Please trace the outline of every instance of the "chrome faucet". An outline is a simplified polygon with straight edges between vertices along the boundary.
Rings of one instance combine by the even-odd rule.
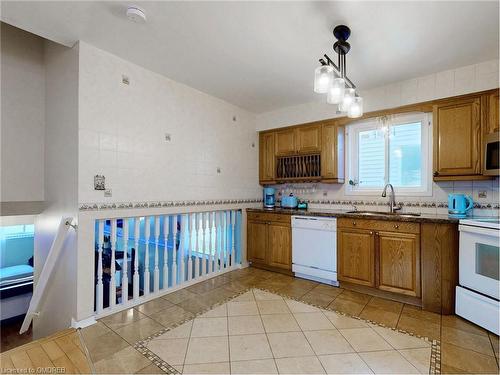
[[[389,183],[385,185],[385,186],[382,193],[382,197],[386,197],[387,193],[387,188],[389,187],[391,191],[391,195],[389,201],[390,207],[390,211],[391,213],[395,213],[396,211],[401,210],[401,207],[398,207],[396,204],[394,188],[392,184]]]

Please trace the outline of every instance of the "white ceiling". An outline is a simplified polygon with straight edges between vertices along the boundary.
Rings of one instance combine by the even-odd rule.
[[[499,2],[450,2],[444,1],[420,2],[227,2],[89,2],[1,1],[1,20],[67,46],[82,40],[168,77],[257,113],[306,102],[325,99],[313,93],[313,71],[324,52],[334,58],[332,29],[335,24],[345,23],[352,28],[351,44],[352,48],[347,58],[348,75],[361,90],[499,57]],[[136,24],[127,20],[124,14],[127,5],[138,5],[146,11],[148,20],[147,24]]]

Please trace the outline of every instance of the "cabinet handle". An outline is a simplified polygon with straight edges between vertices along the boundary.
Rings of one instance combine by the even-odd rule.
[[[395,224],[394,227],[395,229],[399,229],[400,225],[399,224]]]
[[[439,176],[439,172],[437,171],[436,170],[433,174],[434,178],[435,177]]]
[[[375,233],[372,231],[370,231],[370,235],[373,235]]]
[[[354,225],[356,225],[358,224],[354,221],[353,220],[352,225],[356,226]]]
[[[379,234],[379,232],[375,232],[375,235],[378,236]]]

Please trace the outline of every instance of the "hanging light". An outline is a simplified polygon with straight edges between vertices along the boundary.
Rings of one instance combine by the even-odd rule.
[[[332,104],[338,104],[338,112],[347,112],[349,117],[360,117],[363,113],[363,102],[362,97],[356,96],[355,89],[356,87],[347,76],[346,60],[346,56],[350,49],[350,45],[347,41],[351,32],[348,26],[343,25],[339,25],[334,28],[333,33],[337,40],[332,47],[338,56],[338,61],[336,65],[326,53],[323,58],[319,59],[321,66],[315,69],[314,91],[318,93],[327,93],[327,103]],[[352,110],[349,108],[354,104]]]
[[[350,107],[354,100],[355,94],[355,89],[351,88],[346,88],[345,91],[343,99],[338,108],[340,112],[348,112]]]
[[[345,88],[345,80],[341,78],[336,78],[334,79],[333,79],[327,93],[327,103],[332,104],[338,104],[342,102],[344,96]]]
[[[350,118],[357,118],[362,116],[363,114],[363,99],[360,97],[354,97],[352,102],[347,112],[347,116]]]
[[[317,93],[327,93],[328,89],[329,88],[334,77],[333,73],[334,71],[333,67],[328,65],[322,65],[315,69],[314,91]]]

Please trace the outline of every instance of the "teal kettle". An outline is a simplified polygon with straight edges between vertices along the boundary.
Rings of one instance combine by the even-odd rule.
[[[448,194],[448,211],[450,215],[459,218],[465,218],[468,211],[472,209],[474,205],[473,201],[471,197],[465,194]]]

